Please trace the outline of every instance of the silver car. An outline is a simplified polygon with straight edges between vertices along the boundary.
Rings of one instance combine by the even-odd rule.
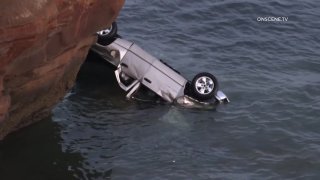
[[[225,94],[221,91],[218,90],[218,81],[212,74],[205,72],[200,73],[195,76],[192,81],[189,81],[185,78],[177,71],[161,60],[151,55],[134,43],[121,38],[117,33],[117,24],[114,22],[110,28],[97,32],[98,36],[98,42],[90,48],[105,60],[116,67],[115,74],[120,87],[124,90],[128,92],[127,98],[131,98],[138,91],[141,86],[143,86],[152,91],[163,99],[169,102],[177,102],[180,104],[189,104],[195,102],[205,104],[227,102],[229,101]]]

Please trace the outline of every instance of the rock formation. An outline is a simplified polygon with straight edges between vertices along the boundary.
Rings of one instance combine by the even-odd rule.
[[[77,74],[81,65],[84,61],[90,47],[96,40],[95,32],[109,26],[115,18],[123,5],[124,0],[76,0],[72,1],[60,0],[1,0],[0,3],[0,140],[8,133],[42,119],[49,114],[52,108],[65,94],[73,85]]]

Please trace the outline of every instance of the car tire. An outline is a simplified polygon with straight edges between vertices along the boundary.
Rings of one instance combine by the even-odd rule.
[[[204,72],[197,74],[193,79],[191,85],[191,90],[194,97],[195,98],[198,100],[207,100],[213,98],[216,93],[218,89],[218,82],[214,75],[211,74],[206,72]]]
[[[118,35],[117,34],[117,23],[115,22],[113,22],[111,26],[111,27],[108,28],[100,31],[98,33],[97,31],[98,37],[97,43],[101,45],[106,46],[110,44],[116,39]]]

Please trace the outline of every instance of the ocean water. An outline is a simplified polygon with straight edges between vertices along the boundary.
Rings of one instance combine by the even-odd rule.
[[[152,54],[166,61],[189,79],[199,72],[211,72],[219,79],[220,87],[228,96],[231,102],[214,110],[188,109],[173,105],[125,100],[125,94],[118,86],[114,78],[112,68],[104,63],[98,62],[88,62],[83,65],[75,87],[54,109],[51,117],[11,135],[4,141],[0,143],[0,179],[147,179],[310,179],[320,179],[320,10],[320,0],[314,0],[238,0],[173,0],[169,1],[157,0],[128,0],[125,5],[117,21],[119,33],[125,38],[135,42]],[[99,59],[93,55],[88,59]],[[277,18],[283,21],[273,21]]]

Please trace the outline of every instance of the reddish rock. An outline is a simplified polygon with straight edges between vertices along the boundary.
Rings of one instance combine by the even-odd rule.
[[[77,0],[73,1],[55,0],[1,0],[0,3],[0,140],[8,133],[42,119],[49,114],[52,108],[65,94],[73,85],[77,74],[81,65],[84,61],[90,47],[96,40],[95,32],[110,25],[114,20],[123,5],[124,0]]]

